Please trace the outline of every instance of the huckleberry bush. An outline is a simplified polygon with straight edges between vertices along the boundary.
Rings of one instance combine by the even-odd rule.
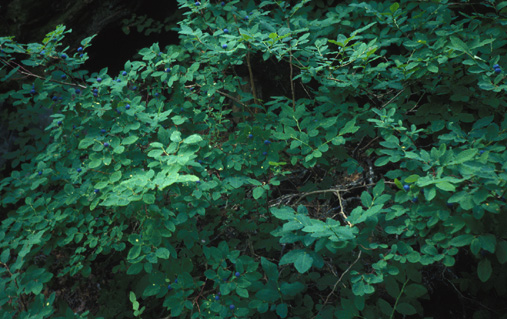
[[[162,48],[156,43],[139,51],[140,59],[127,61],[118,75],[105,68],[95,74],[82,69],[93,37],[83,40],[77,49],[62,45],[69,30],[60,25],[40,43],[21,44],[11,37],[0,38],[0,78],[9,91],[0,96],[15,112],[1,111],[16,139],[16,147],[4,156],[9,160],[0,183],[2,214],[0,233],[0,307],[4,318],[144,317],[215,318],[379,318],[432,315],[440,302],[433,286],[439,281],[455,288],[456,300],[466,297],[475,318],[490,318],[505,313],[506,281],[507,244],[506,193],[507,134],[505,65],[507,6],[484,2],[468,14],[463,6],[445,1],[349,2],[333,5],[331,1],[177,1],[185,17],[179,24],[180,44]],[[90,283],[99,284],[98,293],[79,296],[92,299],[98,308],[79,310],[64,298],[64,287],[80,291]],[[50,112],[50,123],[40,128],[41,118]]]

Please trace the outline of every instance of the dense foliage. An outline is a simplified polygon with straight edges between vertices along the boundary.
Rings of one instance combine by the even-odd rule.
[[[63,47],[66,28],[60,25],[40,43],[20,44],[13,38],[0,38],[0,77],[10,91],[0,96],[17,110],[3,113],[16,137],[17,149],[7,154],[10,175],[0,182],[3,217],[0,229],[0,318],[160,318],[391,318],[432,316],[439,301],[437,285],[446,285],[457,303],[444,306],[474,318],[498,318],[506,313],[507,283],[507,219],[505,195],[507,177],[506,60],[507,4],[436,1],[364,2],[350,1],[337,5],[327,1],[179,1],[185,19],[178,25],[182,43],[162,48],[155,44],[140,51],[140,59],[125,62],[124,71],[111,75],[106,68],[93,74],[81,69],[93,38],[84,39],[80,48]],[[77,294],[78,303],[71,300],[69,290]]]

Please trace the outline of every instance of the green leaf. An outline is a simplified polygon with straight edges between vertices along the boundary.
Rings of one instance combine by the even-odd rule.
[[[156,250],[156,253],[155,253],[158,258],[164,259],[168,259],[170,255],[170,253],[168,249],[161,247]]]
[[[483,249],[491,253],[495,253],[496,239],[494,235],[490,234],[486,234],[484,235],[480,235],[479,237],[479,241],[480,239],[482,249]]]
[[[417,313],[417,310],[411,305],[407,303],[399,303],[396,308],[396,311],[404,315],[413,315]]]
[[[278,269],[277,265],[276,264],[269,261],[265,258],[261,256],[261,265],[269,281],[270,280],[271,280],[275,282],[277,281],[279,276]]]
[[[90,161],[88,165],[88,168],[95,168],[99,167],[102,163],[102,159],[94,159]]]
[[[287,304],[283,303],[276,306],[276,312],[280,318],[286,318],[288,313],[288,308]]]
[[[266,288],[258,291],[255,296],[256,296],[256,298],[266,302],[273,302],[277,301],[280,297],[279,293],[276,290],[272,289]]]
[[[441,181],[436,183],[436,187],[440,189],[445,191],[454,192],[456,188],[455,187],[454,185],[446,181]]]
[[[89,137],[85,137],[87,138],[82,139],[79,144],[78,147],[80,149],[85,149],[87,148],[94,143],[94,139]]]
[[[370,207],[372,204],[373,199],[371,195],[367,192],[369,191],[363,191],[361,195],[361,200],[362,204],[366,207]]]
[[[155,202],[155,198],[156,199],[154,194],[146,193],[143,196],[143,202],[147,204],[152,204]]]
[[[236,290],[237,295],[244,298],[249,298],[249,293],[247,289],[239,287],[237,287]]]
[[[8,248],[4,250],[0,256],[0,262],[4,263],[5,265],[8,261],[10,256],[10,249]]]
[[[263,195],[265,192],[264,188],[260,187],[256,187],[255,189],[254,187],[253,193],[253,197],[254,199],[258,199],[263,196]]]
[[[393,12],[393,14],[397,11],[399,7],[399,3],[396,2],[390,6],[390,10],[392,14]]]
[[[354,133],[358,131],[360,127],[359,126],[355,126],[356,121],[355,117],[353,120],[348,121],[345,125],[340,131],[339,135],[344,135],[350,133]]]
[[[477,271],[479,279],[483,282],[485,282],[490,278],[492,271],[492,267],[490,261],[487,259],[483,259],[479,262],[478,266]]]
[[[121,171],[117,171],[115,172],[110,176],[109,180],[112,184],[113,183],[121,179],[122,173]]]
[[[136,136],[130,136],[126,138],[122,141],[123,146],[124,145],[129,145],[135,143],[138,139],[138,137]]]
[[[299,273],[304,273],[310,269],[313,263],[313,259],[307,252],[303,251],[301,251],[297,257],[294,263],[294,265],[296,269]]]
[[[289,283],[283,282],[281,285],[280,290],[283,295],[292,297],[297,295],[303,291],[306,287],[303,283],[296,281],[297,282]]]
[[[456,157],[455,160],[450,163],[451,164],[460,164],[473,159],[476,155],[479,152],[475,149],[469,149],[461,152],[454,157]]]
[[[505,264],[507,261],[507,241],[503,240],[501,240],[497,245],[496,251],[496,255],[498,260],[500,264]]]
[[[295,214],[294,210],[290,207],[285,206],[281,208],[277,208],[275,207],[270,208],[270,212],[277,218],[283,220],[292,220],[295,218]]]
[[[457,247],[463,247],[461,246],[469,245],[472,241],[474,237],[473,235],[469,234],[463,234],[465,235],[460,235],[451,239],[450,241],[450,245]]]
[[[428,291],[427,290],[423,285],[417,284],[410,284],[405,287],[405,294],[410,297],[415,299],[418,298],[419,298],[427,294]]]
[[[379,306],[382,313],[386,315],[391,315],[392,313],[392,307],[388,302],[381,298],[379,298],[377,302],[378,306]]]
[[[127,259],[130,260],[137,258],[140,255],[141,251],[141,246],[139,245],[135,245],[137,246],[133,246],[129,251],[128,256],[127,254]]]
[[[183,143],[186,144],[194,144],[199,142],[203,140],[201,136],[197,134],[193,134],[195,135],[191,135],[184,140]]]
[[[456,50],[464,52],[468,52],[469,50],[467,45],[460,39],[456,37],[452,36],[450,38],[452,45],[450,47]]]
[[[170,140],[173,142],[177,143],[181,141],[181,132],[177,131],[173,131],[173,132],[170,137]]]

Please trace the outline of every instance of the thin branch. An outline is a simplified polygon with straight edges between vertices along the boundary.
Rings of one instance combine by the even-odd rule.
[[[345,274],[347,274],[356,263],[357,263],[361,256],[362,252],[361,249],[355,261],[343,272],[338,280],[333,287],[332,291],[329,293],[321,308],[317,314],[312,318],[316,318],[322,309],[324,309],[325,305],[328,303],[329,299],[334,293],[338,285],[342,280]]]
[[[248,106],[244,103],[243,103],[238,99],[224,92],[216,90],[218,91],[215,91],[222,95],[238,103],[244,107],[246,108]]]
[[[348,218],[344,212],[343,208],[342,201],[340,194],[338,190],[337,191],[336,189],[335,194],[338,198],[339,199],[340,209],[339,213],[342,217],[345,223],[350,227],[354,226],[346,219]]]
[[[250,83],[251,89],[255,104],[259,104],[258,102],[254,80],[253,73],[250,60],[250,52],[248,49],[247,54],[247,65],[249,73]]]

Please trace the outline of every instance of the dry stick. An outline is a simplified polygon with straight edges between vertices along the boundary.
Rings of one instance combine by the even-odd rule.
[[[289,52],[289,57],[290,75],[290,83],[291,87],[292,99],[293,110],[295,113],[295,91],[293,77],[292,53],[292,50],[290,45]],[[290,31],[290,25],[289,20],[287,20],[287,24]]]
[[[249,73],[250,82],[252,93],[254,100],[254,104],[258,104],[258,102],[256,94],[256,90],[254,82],[253,73],[251,66],[250,59],[250,52],[248,49],[247,54],[247,65]]]
[[[351,269],[358,261],[360,259],[362,252],[363,251],[359,251],[359,253],[356,259],[342,274],[338,280],[333,287],[332,291],[328,295],[322,306],[320,311],[312,318],[316,318],[320,312],[325,306],[329,300],[329,299],[336,289],[337,286],[341,281],[346,273],[348,273]]]
[[[248,106],[244,103],[243,103],[238,99],[224,92],[217,90],[218,93],[228,98],[229,98],[238,103],[244,107],[246,108]]]
[[[85,89],[88,87],[80,84],[79,84],[63,82],[47,78],[44,77],[33,73],[28,70],[22,66],[18,64],[13,62],[13,64],[17,65],[20,69],[16,72],[18,72],[23,75],[28,76],[34,77],[45,80],[49,80],[50,82],[71,86],[76,86]],[[6,65],[7,65],[12,68],[16,68],[13,66],[7,61],[3,59],[0,59],[0,61]]]
[[[339,191],[340,190],[336,190],[335,193],[336,196],[338,197],[340,206],[340,210],[339,214],[341,215],[344,220],[345,223],[351,227],[352,227],[352,225],[347,219],[346,213],[345,215],[343,208],[342,201]]]
[[[370,186],[372,186],[375,184],[367,184],[365,185],[361,185],[348,188],[344,189],[335,189],[319,190],[307,192],[300,195],[299,194],[300,197],[295,203],[294,205],[298,204],[303,198],[309,195],[324,193],[330,193],[328,192],[335,193],[339,191],[345,191],[343,192],[349,191],[353,189],[362,188]]]

